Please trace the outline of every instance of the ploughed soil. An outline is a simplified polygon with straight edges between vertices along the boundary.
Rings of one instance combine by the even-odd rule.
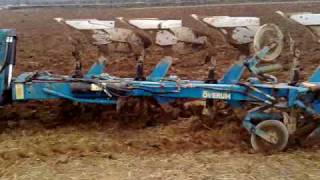
[[[301,147],[289,148],[286,152],[274,155],[255,154],[251,150],[248,133],[241,128],[241,116],[226,107],[221,110],[213,121],[201,116],[202,102],[191,102],[184,109],[176,108],[181,105],[174,105],[170,113],[165,114],[155,113],[139,118],[120,118],[113,107],[74,104],[64,101],[16,103],[2,108],[0,116],[0,179],[315,179],[319,179],[320,157],[317,147],[306,149]],[[232,46],[224,43],[219,33],[196,22],[189,17],[190,14],[208,15],[257,16],[262,18],[263,23],[274,23],[279,25],[286,35],[290,32],[297,46],[301,50],[302,80],[306,79],[319,64],[320,46],[312,40],[312,36],[303,27],[286,21],[273,12],[277,10],[288,12],[304,11],[320,12],[320,3],[286,3],[288,4],[256,5],[242,5],[187,7],[171,7],[136,9],[78,8],[51,8],[8,10],[0,10],[0,28],[16,28],[19,39],[15,75],[29,71],[48,71],[58,74],[73,74],[75,60],[72,54],[75,48],[70,36],[82,43],[81,58],[84,69],[88,69],[100,56],[99,49],[90,42],[87,34],[70,29],[54,21],[53,18],[58,17],[77,19],[86,18],[107,19],[111,20],[116,17],[137,18],[156,17],[166,19],[182,18],[185,25],[208,35],[214,49],[199,49],[187,54],[167,53],[167,49],[153,46],[146,50],[145,65],[145,74],[149,72],[161,58],[167,55],[173,56],[173,65],[169,73],[179,76],[183,79],[206,79],[208,66],[205,62],[205,57],[209,50],[217,61],[217,74],[220,78],[231,64],[237,61],[240,54],[239,50]],[[123,77],[133,77],[135,73],[135,56],[131,53],[113,53],[108,56],[106,73]],[[289,65],[292,59],[287,46],[278,61]],[[281,81],[286,81],[289,73],[287,70],[277,74]],[[127,27],[120,22],[120,26]]]

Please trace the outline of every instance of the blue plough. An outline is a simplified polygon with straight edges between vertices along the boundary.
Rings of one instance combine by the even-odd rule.
[[[213,108],[217,100],[225,102],[235,109],[244,107],[249,103],[253,109],[249,110],[243,120],[243,126],[251,135],[251,142],[254,149],[258,151],[282,151],[288,146],[289,138],[298,139],[302,137],[309,139],[318,135],[320,131],[318,124],[320,113],[320,69],[318,67],[306,83],[278,83],[275,77],[266,74],[266,72],[280,68],[276,65],[261,67],[257,66],[266,54],[272,50],[273,46],[266,46],[251,57],[243,60],[231,66],[221,79],[216,79],[214,67],[210,68],[208,79],[203,81],[183,80],[176,76],[166,76],[171,64],[171,58],[167,57],[161,60],[149,76],[143,77],[143,63],[139,63],[137,69],[137,78],[120,78],[104,73],[104,61],[97,61],[85,75],[77,76],[70,76],[56,75],[45,72],[26,72],[13,79],[12,72],[15,63],[16,35],[14,30],[0,29],[0,100],[3,105],[14,102],[21,102],[31,100],[63,99],[81,103],[91,103],[107,105],[118,105],[120,97],[152,97],[160,104],[164,104],[181,99],[201,99],[206,101],[208,109]],[[250,76],[247,80],[243,81],[245,71],[249,72]],[[306,129],[310,129],[305,133]]]

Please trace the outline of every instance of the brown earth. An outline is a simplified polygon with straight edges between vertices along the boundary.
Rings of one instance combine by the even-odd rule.
[[[182,112],[179,117],[167,116],[161,117],[154,115],[152,121],[147,123],[142,120],[121,121],[113,108],[97,106],[81,106],[59,101],[35,102],[11,105],[1,109],[0,160],[0,179],[303,179],[319,179],[319,149],[289,149],[286,153],[269,156],[251,153],[248,134],[241,128],[241,123],[230,110],[223,110],[213,122],[209,122],[189,112]],[[292,24],[275,15],[273,11],[280,10],[287,12],[302,11],[320,12],[320,3],[305,3],[299,4],[290,3],[278,5],[210,6],[198,7],[130,9],[82,8],[62,8],[7,10],[0,11],[0,27],[17,29],[19,40],[15,75],[22,72],[47,70],[60,74],[69,74],[74,70],[73,45],[68,39],[68,35],[80,39],[84,48],[81,54],[84,69],[88,68],[99,56],[98,49],[90,43],[84,34],[69,29],[55,22],[54,17],[111,19],[121,16],[131,18],[147,17],[170,18],[182,18],[187,26],[209,34],[215,48],[214,54],[218,64],[218,73],[220,77],[239,55],[237,49],[223,43],[215,31],[206,28],[189,18],[189,14],[244,16],[260,16],[265,23],[276,23],[286,32],[290,31],[302,53],[303,78],[306,78],[319,63],[319,46],[311,40],[311,36],[301,27]],[[173,68],[169,72],[190,79],[205,79],[208,67],[203,64],[206,52],[202,50],[191,54],[174,56]],[[135,60],[132,54],[115,54],[109,57],[106,72],[123,77],[134,75]],[[145,67],[148,72],[164,55],[164,49],[153,47],[146,51]],[[287,64],[293,58],[285,52],[278,60]],[[283,72],[280,77],[287,77],[287,72]]]

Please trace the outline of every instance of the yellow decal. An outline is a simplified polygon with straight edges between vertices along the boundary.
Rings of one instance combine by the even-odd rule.
[[[99,86],[95,84],[91,84],[91,91],[102,91],[103,90],[102,87]]]
[[[15,87],[15,92],[17,101],[18,100],[23,100],[24,98],[24,88],[23,84],[16,84]]]

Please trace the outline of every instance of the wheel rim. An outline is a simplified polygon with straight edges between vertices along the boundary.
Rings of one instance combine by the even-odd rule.
[[[266,55],[266,56],[262,58],[262,60],[267,61],[272,61],[278,57],[281,53],[284,45],[284,41],[283,43],[284,36],[282,32],[278,26],[274,24],[266,24],[262,26],[261,26],[256,33],[254,39],[254,48],[255,52],[259,52],[261,50],[266,46],[268,46],[272,43],[274,43],[277,45],[269,51]]]
[[[275,144],[268,142],[255,134],[251,134],[251,143],[254,150],[258,152],[276,152],[283,151],[286,147],[288,143],[289,138],[289,134],[287,129],[285,125],[281,122],[276,120],[268,120],[262,122],[258,124],[256,128],[257,128],[264,131],[268,134],[274,136],[277,140]]]

